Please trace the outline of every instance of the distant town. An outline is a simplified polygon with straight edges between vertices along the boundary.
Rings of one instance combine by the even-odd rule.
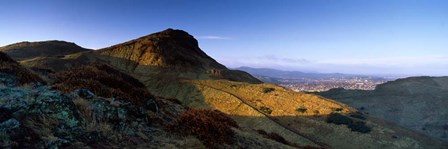
[[[340,88],[358,90],[374,90],[377,85],[396,79],[406,77],[403,75],[361,75],[353,74],[331,73],[306,72],[294,71],[284,71],[275,69],[267,68],[253,68],[245,66],[236,68],[238,70],[246,71],[265,83],[270,83],[277,84],[284,87],[297,91],[320,92],[329,90],[333,88]]]
[[[276,79],[276,84],[291,89],[295,91],[303,91],[316,92],[325,91],[329,90],[333,88],[356,89],[361,90],[375,90],[376,85],[384,83],[390,80],[383,79],[379,79],[375,77],[337,77],[335,78],[327,78],[315,79],[311,78],[293,79]]]

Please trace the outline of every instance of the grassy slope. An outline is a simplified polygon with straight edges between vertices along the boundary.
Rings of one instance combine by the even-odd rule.
[[[178,98],[185,104],[191,107],[202,108],[210,108],[217,109],[232,116],[242,126],[255,130],[259,129],[280,134],[289,141],[299,144],[316,144],[327,145],[334,148],[428,148],[441,146],[441,142],[433,141],[430,139],[424,140],[430,142],[420,142],[421,139],[415,136],[417,134],[404,130],[400,130],[391,124],[379,124],[374,121],[367,121],[367,125],[373,127],[372,133],[364,134],[350,131],[346,126],[329,124],[324,121],[324,117],[339,108],[342,108],[342,113],[348,113],[356,111],[343,104],[315,95],[294,92],[271,84],[258,84],[258,85],[220,80],[196,80],[184,81],[181,83],[175,83],[161,79],[157,79],[157,81],[151,81],[145,82],[148,86],[151,92],[155,93],[160,96],[172,96]],[[261,106],[271,108],[272,114],[267,114],[260,111]],[[294,110],[302,106],[307,107],[307,111],[303,113]],[[275,91],[268,93],[263,93],[263,88],[275,88]],[[401,136],[398,138],[392,138],[392,136]]]

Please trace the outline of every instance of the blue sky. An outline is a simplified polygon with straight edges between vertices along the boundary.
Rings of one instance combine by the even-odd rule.
[[[74,42],[86,48],[100,48],[105,47],[169,28],[183,29],[198,38],[201,49],[220,62],[229,67],[247,66],[256,67],[267,67],[288,70],[369,74],[448,75],[448,1],[440,0],[282,0],[231,0],[213,1],[197,0],[193,1],[183,0],[162,0],[158,1],[130,0],[53,0],[1,0],[0,5],[0,46],[22,41],[62,40]]]

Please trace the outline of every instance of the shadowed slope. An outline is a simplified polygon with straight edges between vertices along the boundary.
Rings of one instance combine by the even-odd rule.
[[[448,110],[445,105],[448,105],[448,77],[410,77],[412,78],[399,79],[395,81],[391,81],[377,86],[375,90],[371,91],[333,89],[326,92],[321,92],[315,93],[325,97],[337,100],[357,108],[364,112],[376,117],[384,119],[397,124],[426,134],[438,138],[448,141]]]
[[[12,59],[6,54],[2,52],[0,52],[0,73],[11,75],[11,77],[15,77],[17,79],[12,79],[8,81],[7,76],[0,77],[2,78],[2,82],[6,84],[7,85],[21,85],[34,82],[39,82],[44,83],[44,81],[38,76],[32,73],[28,70]]]
[[[55,74],[56,81],[53,85],[54,88],[65,92],[69,92],[73,91],[77,89],[88,89],[101,96],[110,98],[114,97],[116,98],[131,99],[135,103],[140,105],[144,103],[148,100],[154,98],[146,89],[144,85],[137,80],[132,77],[128,75],[118,71],[106,65],[96,64],[91,64],[91,66],[87,65],[75,68],[70,70],[59,72]]]
[[[0,47],[0,51],[4,52],[9,55],[14,59],[18,61],[35,58],[38,57],[56,57],[85,51],[89,51],[89,49],[86,49],[79,46],[73,43],[71,43],[63,41],[59,41],[53,40],[53,41],[31,42],[22,42],[9,45],[2,47]]]

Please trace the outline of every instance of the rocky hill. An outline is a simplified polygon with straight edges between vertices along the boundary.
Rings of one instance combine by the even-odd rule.
[[[21,61],[22,65],[31,69],[42,77],[48,84],[42,92],[32,88],[26,101],[19,101],[30,107],[42,107],[36,111],[47,111],[44,117],[53,117],[56,121],[35,120],[33,125],[25,125],[39,134],[33,135],[43,141],[43,148],[47,144],[61,147],[79,145],[96,148],[125,147],[161,148],[349,148],[441,148],[448,145],[443,142],[368,116],[360,113],[355,109],[344,104],[312,94],[295,92],[272,84],[261,84],[259,80],[244,72],[230,70],[217,62],[200,50],[196,39],[184,31],[170,29],[99,50],[69,54],[62,57],[42,57]],[[41,94],[48,95],[55,94],[68,96],[67,104],[54,104],[60,107],[47,106],[46,102],[60,102],[44,98],[38,98]],[[22,141],[20,135],[12,136],[4,136],[10,141],[9,146],[17,145]],[[21,117],[15,117],[12,113],[0,126],[9,126],[10,122],[2,124],[13,118],[21,124],[28,120]],[[2,99],[9,99],[1,105],[9,106],[9,100],[14,100],[15,94],[7,92]],[[101,141],[88,142],[89,138],[83,141],[81,136],[87,136]],[[5,135],[12,133],[5,132],[14,128],[1,129]],[[22,86],[16,86],[16,90],[27,90]],[[80,134],[93,132],[94,136]],[[77,107],[71,106],[70,100]],[[77,131],[72,130],[75,126]]]
[[[106,48],[100,49],[99,52],[103,55],[129,60],[137,63],[141,65],[146,65],[162,67],[196,68],[199,69],[223,69],[227,68],[217,62],[210,57],[199,48],[197,40],[195,39],[185,31],[179,30],[168,29],[164,31],[156,33],[123,43]]]
[[[316,93],[332,100],[333,99],[357,108],[361,111],[375,117],[380,118],[431,136],[448,141],[448,109],[444,107],[448,104],[448,77],[410,77],[412,78],[399,79],[395,81],[391,81],[377,86],[376,90],[370,91],[335,89],[325,92]]]
[[[181,30],[168,29],[166,30],[152,34],[133,40],[96,51],[100,56],[101,59],[106,61],[115,67],[137,74],[142,74],[138,76],[149,76],[144,79],[153,78],[155,76],[166,75],[176,77],[199,79],[226,79],[234,81],[240,81],[254,83],[260,83],[262,82],[243,71],[230,70],[210,57],[200,49],[197,40],[186,32]]]

